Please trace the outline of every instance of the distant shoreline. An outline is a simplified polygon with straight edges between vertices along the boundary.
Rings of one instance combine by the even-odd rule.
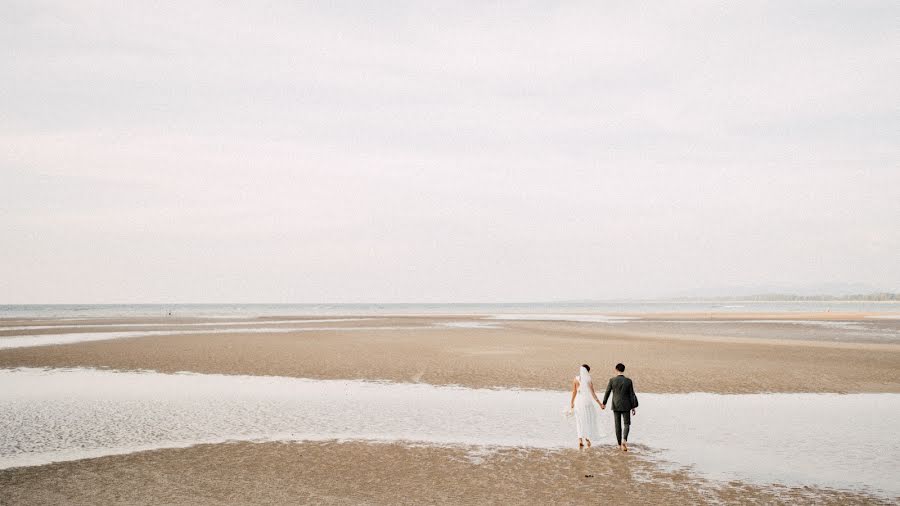
[[[900,293],[885,292],[883,293],[840,295],[817,295],[765,294],[742,296],[654,298],[646,299],[602,299],[590,300],[586,299],[530,301],[468,302],[463,301],[451,302],[266,302],[131,302],[91,303],[67,302],[45,303],[39,302],[17,303],[0,303],[0,308],[25,307],[77,306],[92,307],[137,306],[350,306],[500,306],[563,305],[652,304],[755,302],[789,303],[794,302],[843,302],[858,303],[885,302],[900,303]]]
[[[303,316],[393,315],[478,314],[484,315],[517,313],[544,314],[570,313],[608,315],[663,313],[707,314],[770,313],[810,314],[859,313],[900,313],[900,300],[857,300],[853,299],[831,300],[748,300],[724,299],[620,301],[582,301],[527,303],[323,303],[314,304],[270,303],[243,303],[85,304],[0,304],[0,320],[133,317],[259,318],[264,317]]]
[[[805,302],[900,302],[900,293],[885,292],[883,293],[861,294],[842,295],[838,296],[832,295],[806,295],[784,294],[763,294],[746,296],[734,297],[692,298],[677,298],[667,302],[683,301],[688,302]]]

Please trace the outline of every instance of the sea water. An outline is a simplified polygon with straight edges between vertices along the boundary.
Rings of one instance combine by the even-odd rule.
[[[26,318],[31,319],[54,318],[154,317],[167,316],[221,318],[267,316],[289,316],[434,314],[575,313],[643,313],[666,312],[709,313],[784,312],[880,312],[900,314],[900,302],[822,301],[725,302],[719,301],[660,301],[642,302],[623,301],[619,302],[544,302],[522,303],[466,303],[432,304],[426,303],[362,304],[118,304],[0,305],[0,318]]]
[[[258,333],[269,334],[311,332],[333,332],[337,331],[350,332],[380,331],[391,330],[422,330],[432,328],[436,325],[410,325],[408,326],[330,326],[326,327],[314,326],[247,326],[239,328],[226,328],[180,329],[127,331],[115,330],[105,330],[97,332],[77,332],[0,336],[0,350],[5,349],[79,343],[86,342],[156,336],[171,336],[195,334],[247,334]],[[120,325],[117,327],[126,327],[129,325]]]

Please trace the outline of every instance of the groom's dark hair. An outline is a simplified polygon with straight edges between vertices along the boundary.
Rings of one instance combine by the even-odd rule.
[[[615,369],[619,372],[624,372],[625,368],[624,364],[620,363],[618,363],[615,367]]]
[[[582,364],[582,368],[583,366],[589,373],[590,369],[590,366],[586,364]]]

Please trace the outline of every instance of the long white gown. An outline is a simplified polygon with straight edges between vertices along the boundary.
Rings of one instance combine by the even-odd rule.
[[[600,438],[602,434],[599,429],[599,420],[600,416],[599,407],[590,392],[590,387],[591,377],[583,367],[580,376],[574,378],[578,385],[577,391],[574,403],[574,415],[576,422],[577,437],[591,440],[593,441]]]

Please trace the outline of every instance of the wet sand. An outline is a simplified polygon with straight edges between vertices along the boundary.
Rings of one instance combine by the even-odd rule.
[[[188,327],[180,334],[0,350],[0,367],[97,367],[127,370],[150,369],[165,372],[189,371],[207,373],[290,376],[323,379],[364,379],[487,387],[567,389],[580,363],[590,363],[598,380],[611,373],[615,362],[624,362],[639,391],[665,393],[695,392],[738,393],[779,392],[900,392],[900,344],[835,340],[844,330],[787,324],[722,321],[701,325],[655,321],[621,324],[606,324],[551,321],[485,321],[474,318],[396,317],[371,320],[307,324],[317,328],[330,327],[343,329],[269,333],[244,332],[221,334]],[[439,325],[448,322],[467,323],[494,323],[498,328],[457,328]],[[892,332],[898,321],[875,322]],[[816,315],[790,315],[790,319],[813,319]],[[121,330],[136,330],[123,320]],[[90,326],[67,331],[97,331]],[[826,321],[836,316],[830,313],[818,316]],[[696,321],[709,320],[708,316],[696,315]],[[746,321],[748,315],[728,316]],[[766,320],[784,315],[763,315]]]
[[[835,504],[888,504],[886,500],[855,493],[803,487],[759,487],[738,483],[713,483],[694,478],[683,472],[667,472],[633,454],[623,454],[609,447],[578,451],[505,450],[485,455],[473,449],[333,441],[312,443],[231,443],[162,450],[0,471],[1,504],[470,504]]]
[[[357,321],[266,323],[281,328],[301,325],[340,329],[262,333],[241,331],[219,334],[205,328],[180,324],[224,321],[168,318],[40,322],[60,328],[0,331],[1,336],[87,332],[173,329],[184,333],[0,350],[0,367],[78,367],[281,376],[327,379],[362,379],[488,387],[568,389],[579,364],[589,362],[601,383],[616,362],[625,362],[639,392],[671,393],[690,392],[743,393],[776,392],[900,392],[900,344],[853,336],[841,327],[799,325],[778,320],[849,321],[877,325],[890,335],[900,324],[897,320],[872,320],[863,314],[791,314],[642,315],[646,322],[620,324],[556,321],[486,321],[479,317],[385,317]],[[467,449],[353,442],[333,443],[233,443],[151,451],[0,471],[0,504],[279,504],[286,503],[353,504],[628,503],[645,504],[725,503],[748,504],[878,504],[884,500],[846,491],[709,482],[687,472],[669,472],[635,454],[624,455],[609,447],[590,451],[505,450],[480,457]],[[4,320],[1,326],[36,325],[30,321]],[[162,325],[135,328],[134,323]],[[278,321],[292,317],[271,317],[263,320]],[[494,328],[464,326],[494,324]]]

